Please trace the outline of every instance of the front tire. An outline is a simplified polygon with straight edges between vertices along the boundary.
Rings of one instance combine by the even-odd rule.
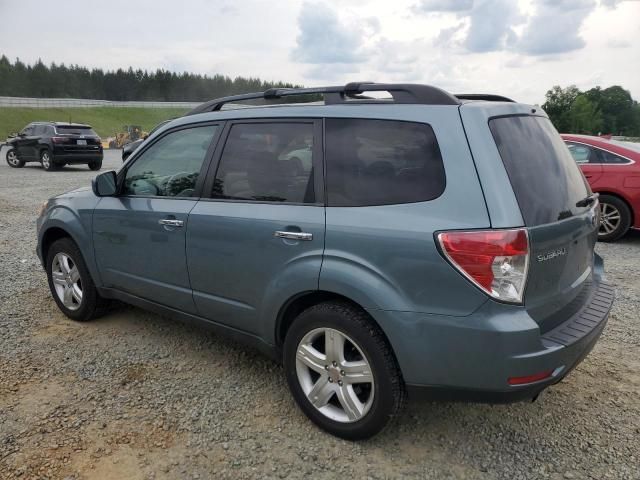
[[[6,156],[6,160],[8,165],[13,168],[20,168],[24,167],[25,164],[26,163],[18,158],[16,150],[13,148],[11,148],[7,151]]]
[[[627,233],[631,225],[632,218],[630,209],[624,201],[617,197],[609,195],[602,195],[599,197],[600,205],[600,225],[598,233],[598,240],[604,242],[613,242],[617,240]]]
[[[334,435],[349,440],[359,440],[369,438],[381,431],[402,408],[405,396],[405,388],[397,362],[382,332],[365,312],[347,303],[327,302],[308,308],[297,317],[287,333],[284,345],[284,365],[287,381],[294,398],[304,413],[321,428]]]
[[[75,243],[69,238],[63,238],[55,241],[49,248],[46,257],[46,269],[49,286],[53,297],[60,310],[70,319],[78,321],[88,321],[103,314],[106,301],[100,297],[79,249]]]
[[[101,169],[102,165],[102,161],[101,160],[99,161],[93,161],[88,163],[88,165],[89,169],[93,171],[97,171]]]
[[[47,171],[53,171],[57,169],[57,165],[55,164],[51,152],[47,149],[43,149],[40,154],[40,160],[43,168]]]

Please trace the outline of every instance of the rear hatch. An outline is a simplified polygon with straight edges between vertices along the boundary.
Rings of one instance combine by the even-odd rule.
[[[528,277],[524,295],[524,304],[527,310],[540,326],[543,333],[565,321],[583,306],[592,291],[594,246],[597,238],[597,204],[587,183],[564,143],[547,117],[528,114],[517,114],[488,117],[488,127],[495,143],[529,236],[530,253]],[[496,185],[483,185],[483,188],[501,188]],[[476,157],[476,162],[483,160]]]
[[[101,148],[101,139],[97,134],[90,126],[78,125],[55,125],[56,135],[53,141],[62,145],[66,153],[80,153],[95,152]]]

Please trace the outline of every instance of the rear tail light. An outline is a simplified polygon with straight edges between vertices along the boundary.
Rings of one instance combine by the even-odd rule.
[[[526,283],[529,260],[529,243],[526,229],[513,229],[511,230],[465,231],[454,231],[439,233],[438,238],[442,251],[451,264],[473,283],[485,292],[498,300],[513,303],[522,303],[524,288]]]
[[[69,143],[71,139],[67,137],[62,137],[55,136],[53,137],[52,138],[52,142],[58,144]]]

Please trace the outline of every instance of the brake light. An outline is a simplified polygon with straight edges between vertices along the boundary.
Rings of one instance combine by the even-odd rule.
[[[65,143],[69,143],[71,139],[67,137],[61,137],[54,136],[52,139],[53,143],[60,144]]]
[[[522,303],[527,276],[529,260],[529,243],[526,229],[513,229],[511,230],[465,231],[451,231],[438,234],[438,238],[442,251],[451,264],[473,283],[485,292],[493,297],[502,301],[513,303]]]

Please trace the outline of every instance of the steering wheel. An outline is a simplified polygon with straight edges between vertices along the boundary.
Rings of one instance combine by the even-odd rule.
[[[148,180],[143,178],[139,178],[132,181],[129,187],[133,191],[135,195],[152,195],[157,196],[160,192],[158,186]]]
[[[179,180],[193,175],[193,172],[181,171],[183,172],[178,172],[171,176],[167,181],[165,187],[165,191],[168,196],[175,196],[177,195],[172,193],[173,189],[173,184]],[[183,192],[181,191],[187,190],[192,187],[187,188],[181,188],[178,193]]]

